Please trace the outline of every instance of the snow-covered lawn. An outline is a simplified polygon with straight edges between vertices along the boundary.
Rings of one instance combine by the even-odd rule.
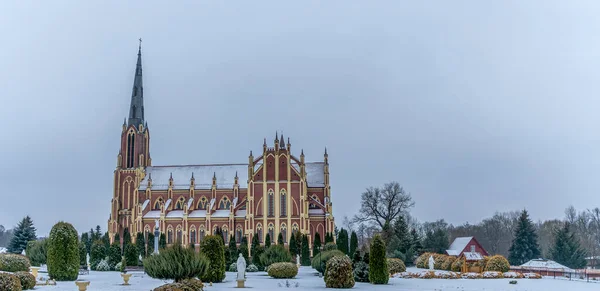
[[[510,279],[413,279],[391,278],[388,285],[373,285],[366,283],[356,283],[354,289],[363,290],[393,290],[397,291],[412,290],[430,290],[491,291],[529,291],[598,290],[600,285],[593,283],[548,279],[517,279],[518,284],[514,285],[509,284]],[[326,290],[323,279],[318,277],[315,271],[309,267],[301,267],[297,278],[289,280],[291,284],[289,288],[280,285],[285,285],[285,280],[269,278],[264,272],[252,273],[247,273],[246,286],[258,290]],[[118,272],[92,272],[88,275],[83,275],[79,278],[92,282],[87,290],[93,291],[124,290],[133,290],[147,291],[166,283],[160,280],[153,279],[142,273],[132,273],[129,286],[121,286],[122,280]],[[236,284],[235,279],[235,273],[228,272],[225,282],[204,287],[206,291],[232,291]],[[58,286],[38,286],[35,290],[77,290],[74,282],[58,282]],[[297,281],[300,287],[294,287]],[[414,271],[419,269],[410,269]]]

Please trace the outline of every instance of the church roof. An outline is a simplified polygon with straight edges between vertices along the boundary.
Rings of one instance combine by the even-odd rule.
[[[148,179],[152,178],[152,190],[166,190],[169,186],[169,181],[172,176],[173,182],[173,189],[189,189],[193,172],[195,184],[195,189],[210,189],[212,186],[213,176],[216,177],[216,184],[218,189],[231,189],[234,187],[236,172],[238,176],[238,182],[243,189],[248,179],[248,164],[210,164],[208,165],[191,165],[169,166],[152,166],[146,167],[146,175],[140,184],[139,190],[145,191],[148,185]],[[306,168],[308,187],[324,187],[324,162],[312,162],[305,164]]]

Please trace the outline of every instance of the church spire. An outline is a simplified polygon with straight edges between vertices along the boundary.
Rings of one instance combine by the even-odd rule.
[[[138,129],[139,125],[144,123],[143,85],[142,80],[142,73],[141,50],[141,44],[142,40],[140,37],[139,41],[139,45],[137,61],[132,92],[130,110],[129,114],[128,125],[133,125]]]

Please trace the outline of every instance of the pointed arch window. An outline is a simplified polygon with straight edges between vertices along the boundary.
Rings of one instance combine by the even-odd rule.
[[[263,243],[263,232],[262,225],[259,223],[257,226],[257,234],[259,242],[259,243]]]
[[[202,196],[200,200],[198,202],[197,209],[202,210],[206,210],[207,204],[207,198],[204,196]]]
[[[171,226],[169,226],[167,232],[167,244],[172,244],[173,242],[173,230]]]
[[[237,226],[235,235],[236,241],[236,243],[241,243],[242,237],[243,235],[242,228],[241,226]]]
[[[193,228],[190,231],[190,243],[192,244],[196,244],[196,231],[195,227],[191,227]]]
[[[270,241],[275,243],[276,239],[274,236],[274,226],[271,222],[268,227],[268,233],[270,237]]]
[[[273,217],[274,215],[274,191],[271,189],[269,189],[268,194],[268,215],[269,217]]]
[[[181,226],[178,226],[176,232],[176,241],[180,243],[183,243],[182,233],[182,229]]]
[[[281,226],[280,232],[281,232],[283,239],[284,243],[287,243],[287,228],[285,223],[282,223]]]
[[[287,197],[285,189],[281,189],[280,194],[280,212],[282,217],[288,216],[287,215]]]
[[[297,223],[293,223],[292,228],[292,233],[295,234],[298,232],[299,228]]]
[[[127,143],[127,149],[126,168],[130,168],[134,167],[134,151],[135,135],[133,131],[132,131],[128,134]]]
[[[199,241],[202,242],[205,236],[205,231],[204,226],[201,226],[199,233]]]
[[[163,202],[162,198],[158,198],[155,203],[153,209],[154,210],[159,210],[161,209],[161,205]]]
[[[219,204],[219,209],[222,210],[229,210],[231,205],[231,202],[227,196],[224,196],[221,200]]]
[[[228,229],[227,225],[223,225],[222,230],[224,243],[227,244],[228,244],[229,240],[229,236]]]
[[[182,210],[184,205],[184,199],[185,198],[181,197],[176,204],[175,209],[178,210]]]

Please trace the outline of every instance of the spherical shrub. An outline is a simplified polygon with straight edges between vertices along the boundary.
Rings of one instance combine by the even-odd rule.
[[[204,286],[201,280],[194,278],[188,278],[190,279],[185,279],[180,282],[182,284],[190,288],[195,291],[202,291]]]
[[[496,255],[491,257],[490,257],[485,267],[485,271],[487,271],[508,272],[510,268],[510,265],[507,259],[500,255]]]
[[[391,275],[398,273],[404,272],[406,271],[406,267],[403,261],[397,258],[388,258],[387,260],[389,272],[390,276]]]
[[[434,261],[434,269],[438,270],[442,270],[442,266],[448,256],[446,255],[439,254],[435,254],[433,255]]]
[[[22,255],[14,254],[9,254],[5,253],[0,255],[0,271],[12,272],[23,271],[29,271],[30,266],[30,262],[28,258]]]
[[[228,271],[231,272],[237,272],[237,263],[233,263],[229,265]]]
[[[21,291],[22,289],[21,283],[18,277],[13,274],[0,272],[0,290],[5,291]]]
[[[171,279],[177,282],[187,279],[204,275],[208,266],[208,261],[203,254],[196,253],[193,249],[185,248],[179,243],[177,243],[172,246],[162,250],[157,254],[147,257],[144,261],[144,270],[150,277],[164,280]]]
[[[333,257],[336,256],[342,256],[346,255],[342,252],[336,249],[336,250],[325,251],[318,254],[317,256],[313,257],[313,259],[311,263],[312,268],[323,274],[326,266],[327,261]]]
[[[258,272],[259,270],[257,266],[253,264],[251,264],[247,266],[246,271],[247,272]],[[237,270],[237,265],[236,268]]]
[[[267,267],[273,263],[284,262],[291,262],[292,258],[290,252],[282,245],[273,245],[266,249],[264,253],[260,255],[260,259],[262,264]]]
[[[370,248],[369,269],[369,281],[373,284],[387,284],[389,279],[389,274],[386,257],[386,246],[383,240],[380,235],[376,235],[371,242]]]
[[[210,235],[205,237],[202,242],[200,246],[200,251],[205,255],[209,262],[209,266],[207,271],[199,278],[204,282],[220,282],[226,277],[225,252],[222,238],[214,235]]]
[[[441,269],[444,270],[451,271],[451,267],[454,262],[457,258],[453,256],[447,256],[444,262],[441,266]]]
[[[98,271],[111,271],[111,269],[110,265],[106,259],[102,259],[96,266],[95,270]]]
[[[477,261],[473,263],[473,266],[482,268],[481,269],[481,271],[484,271],[490,258],[489,256],[484,256],[482,260]]]
[[[28,272],[22,271],[18,271],[20,272],[15,272],[14,274],[20,281],[22,288],[22,290],[29,290],[34,288],[36,284],[36,279],[33,275]]]
[[[456,272],[460,272],[462,271],[463,261],[462,259],[456,259],[451,265],[451,271]]]
[[[369,265],[363,261],[360,261],[355,264],[355,267],[353,271],[354,279],[357,282],[369,282]]]
[[[77,279],[78,275],[80,257],[79,259],[78,236],[77,232],[71,224],[64,222],[59,222],[53,226],[49,236],[47,259],[48,269],[48,275],[53,279],[59,281],[73,281]]]
[[[330,243],[326,243],[322,250],[322,251],[326,251],[337,250],[338,248],[337,249],[337,244],[333,242],[328,242]]]
[[[158,287],[153,290],[154,291],[198,291],[187,285],[180,283],[170,283]]]
[[[352,261],[346,256],[336,256],[327,261],[325,278],[324,278],[327,288],[350,288],[354,287],[355,283],[352,267]]]
[[[298,273],[298,269],[296,265],[292,263],[288,262],[281,262],[279,263],[274,263],[270,265],[268,271],[268,275],[274,278],[283,279],[287,279],[294,278],[297,274]]]
[[[427,269],[429,268],[428,263],[429,257],[433,255],[433,253],[426,252],[426,253],[421,254],[416,260],[415,264],[417,268],[423,268]]]

